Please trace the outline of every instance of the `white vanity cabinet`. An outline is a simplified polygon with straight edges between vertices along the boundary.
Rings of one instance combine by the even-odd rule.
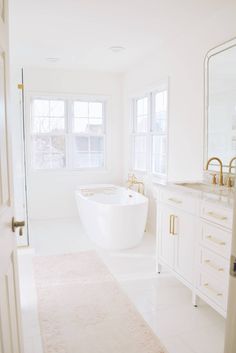
[[[194,280],[194,248],[193,244],[195,240],[194,234],[196,225],[196,221],[194,216],[181,210],[178,206],[174,207],[168,204],[160,203],[158,206],[158,216],[157,220],[158,228],[158,263],[163,264],[168,266],[170,270],[174,271],[190,284],[193,284]]]
[[[166,266],[180,280],[192,290],[193,294],[194,304],[197,295],[202,298],[224,316],[226,315],[229,274],[229,265],[232,231],[232,208],[215,201],[207,201],[203,194],[185,192],[168,186],[157,188],[157,271],[160,272],[162,265]]]
[[[197,235],[198,239],[198,257],[196,265],[197,265],[197,294],[217,310],[226,317],[228,293],[229,276],[232,235],[232,231],[233,213],[232,208],[223,205],[219,203],[214,203],[205,201],[201,201],[200,216],[199,226]]]

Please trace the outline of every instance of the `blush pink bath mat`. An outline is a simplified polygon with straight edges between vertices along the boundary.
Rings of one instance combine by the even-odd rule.
[[[154,333],[122,290],[107,268],[95,252],[91,251],[72,254],[35,257],[35,274],[37,290],[39,316],[44,353],[167,353]]]

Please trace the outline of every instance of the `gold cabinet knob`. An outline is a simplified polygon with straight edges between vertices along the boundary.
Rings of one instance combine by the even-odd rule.
[[[23,232],[22,227],[26,226],[25,225],[25,221],[16,221],[14,217],[12,219],[12,231],[15,232],[16,228],[20,227],[20,235],[23,235]]]

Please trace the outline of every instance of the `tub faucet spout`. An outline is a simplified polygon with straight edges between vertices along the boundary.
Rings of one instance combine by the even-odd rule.
[[[130,188],[135,185],[138,185],[138,192],[143,194],[144,196],[144,184],[143,182],[138,180],[134,174],[129,174],[128,177],[127,184],[128,188]]]

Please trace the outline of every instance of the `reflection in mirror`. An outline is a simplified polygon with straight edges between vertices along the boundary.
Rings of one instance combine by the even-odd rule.
[[[207,55],[206,70],[206,125],[207,129],[206,134],[205,166],[207,160],[215,155],[222,160],[224,167],[224,171],[228,172],[228,166],[230,161],[236,154],[236,41],[232,41],[225,45],[221,46],[213,50]],[[211,170],[218,170],[218,166],[212,162],[211,166]]]

